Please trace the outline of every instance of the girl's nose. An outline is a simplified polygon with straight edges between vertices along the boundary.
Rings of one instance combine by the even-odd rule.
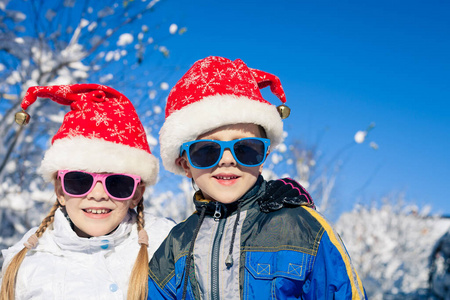
[[[229,149],[225,149],[221,158],[218,164],[220,166],[236,166],[237,163]]]
[[[103,185],[99,180],[98,182],[96,182],[94,187],[91,192],[87,195],[87,198],[90,199],[98,201],[108,200],[109,198],[108,194],[107,194]]]

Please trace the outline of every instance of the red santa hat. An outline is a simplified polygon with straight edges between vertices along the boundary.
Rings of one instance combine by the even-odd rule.
[[[286,112],[288,108],[282,105],[280,110],[262,97],[260,89],[270,86],[272,92],[284,103],[286,102],[285,95],[279,79],[274,75],[256,69],[248,68],[242,60],[238,59],[234,61],[221,57],[211,56],[196,62],[176,84],[172,89],[168,97],[165,114],[165,122],[160,131],[161,158],[166,169],[176,174],[184,174],[182,168],[174,162],[179,156],[180,147],[183,143],[197,139],[199,135],[224,125],[240,123],[252,123],[262,126],[271,142],[272,148],[282,142],[283,128],[282,116],[287,117]]]
[[[96,84],[77,84],[73,85],[49,86],[46,87],[36,86],[28,89],[21,105],[24,111],[36,101],[37,97],[49,98],[57,103],[70,106],[71,110],[65,115],[62,125],[52,140],[51,146],[46,152],[39,171],[47,181],[53,180],[56,171],[64,169],[89,171],[87,172],[127,173],[139,175],[145,184],[155,184],[159,167],[157,158],[152,155],[147,140],[146,134],[133,105],[124,95],[109,87]]]

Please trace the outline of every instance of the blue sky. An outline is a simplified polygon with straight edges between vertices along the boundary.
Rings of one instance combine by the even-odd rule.
[[[210,55],[218,55],[233,59],[240,58],[250,67],[273,73],[280,78],[287,96],[287,104],[293,112],[284,124],[290,138],[302,140],[310,145],[316,145],[323,154],[324,162],[336,156],[343,162],[334,196],[342,210],[349,210],[356,201],[367,204],[384,196],[404,194],[406,203],[415,203],[422,207],[426,204],[432,205],[433,211],[450,215],[449,187],[450,169],[449,149],[450,139],[450,1],[440,1],[236,1],[195,0],[191,1],[168,1],[160,3],[160,14],[189,29],[184,35],[168,40],[166,44],[171,51],[171,60],[181,66],[181,71],[170,83],[174,83],[195,61]],[[363,130],[372,122],[376,124],[364,143],[345,148],[352,143],[356,131]],[[370,140],[380,145],[378,151],[369,147]],[[268,99],[278,105],[276,98]]]

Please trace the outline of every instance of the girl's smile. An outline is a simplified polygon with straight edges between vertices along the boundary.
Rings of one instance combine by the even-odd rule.
[[[89,208],[85,209],[82,209],[86,216],[91,218],[98,219],[106,218],[111,215],[112,210],[111,209],[103,208]]]

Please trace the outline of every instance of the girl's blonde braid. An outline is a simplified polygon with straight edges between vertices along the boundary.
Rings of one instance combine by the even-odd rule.
[[[60,203],[57,200],[48,214],[42,221],[39,227],[33,235],[29,239],[24,245],[27,245],[15,255],[9,264],[3,276],[0,296],[2,300],[14,300],[15,296],[15,286],[17,274],[20,267],[29,249],[34,248],[36,245],[37,239],[40,238],[47,228],[53,223],[56,210],[60,207]]]
[[[148,237],[145,228],[144,210],[143,197],[137,207],[137,217],[136,221],[139,239],[138,241],[141,246],[134,265],[131,273],[130,278],[127,299],[136,299],[143,300],[147,299],[148,289],[148,261],[149,261],[147,248],[148,246]]]

